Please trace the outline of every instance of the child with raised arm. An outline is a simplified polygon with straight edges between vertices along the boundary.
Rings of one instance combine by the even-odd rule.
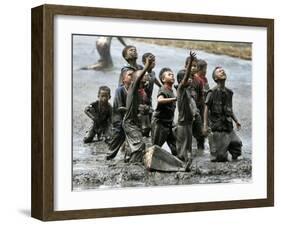
[[[112,120],[112,108],[109,102],[108,102],[111,96],[110,95],[110,88],[106,86],[101,86],[100,88],[99,86],[98,97],[100,99],[96,101],[87,106],[84,111],[89,118],[92,119],[92,124],[83,140],[84,142],[85,143],[91,143],[97,134],[97,140],[100,141],[102,135],[104,136],[106,140],[108,139],[110,131]]]
[[[123,127],[126,137],[126,141],[128,142],[131,152],[129,158],[129,162],[143,162],[143,156],[145,148],[145,144],[143,141],[142,133],[139,124],[138,112],[139,104],[139,100],[138,91],[140,87],[140,84],[149,67],[150,67],[154,60],[154,56],[150,55],[147,59],[143,69],[139,70],[134,73],[134,80],[129,89],[126,102],[126,108],[127,110],[123,120]]]
[[[155,71],[153,70],[155,66],[155,60],[148,69],[146,74],[147,74],[148,79],[148,83],[145,89],[146,92],[150,102],[150,106],[152,106],[152,93],[153,95],[154,84],[156,85],[160,88],[162,86],[158,79],[156,78]],[[148,53],[143,54],[142,59],[143,64],[145,64],[146,58],[150,56],[151,55],[155,57],[152,53],[146,52]]]
[[[203,89],[203,85],[201,81],[196,75],[198,71],[198,61],[195,57],[191,66],[191,74],[189,78],[190,81],[188,87],[190,94],[194,100],[195,101],[198,112],[195,116],[192,127],[192,131],[193,135],[196,139],[197,143],[197,148],[199,152],[199,153],[204,150],[204,136],[202,132],[203,125],[202,121],[203,121],[200,114],[200,110],[204,104]],[[180,70],[177,75],[179,77],[183,77],[186,71],[187,65],[188,65],[190,61],[190,57],[187,57],[186,60],[185,65],[185,69]]]
[[[225,82],[227,78],[225,71],[222,67],[218,66],[214,70],[212,75],[213,79],[217,84],[215,87],[209,90],[206,99],[205,104],[204,117],[204,125],[203,130],[205,134],[207,134],[208,128],[208,122],[211,129],[212,133],[213,150],[211,150],[212,157],[211,161],[216,162],[223,162],[228,161],[228,151],[231,155],[233,160],[237,160],[241,153],[242,142],[233,129],[233,125],[232,121],[234,121],[238,130],[242,127],[233,112],[232,103],[233,91],[229,89],[225,86]]]
[[[191,73],[191,68],[195,58],[196,54],[190,51],[190,60],[186,68],[185,73],[183,77],[177,76],[178,83],[177,94],[177,102],[179,115],[178,116],[178,121],[176,133],[177,143],[176,141],[177,153],[178,158],[186,163],[186,171],[189,171],[192,161],[192,124],[197,110],[196,105],[192,97],[188,88],[190,81],[189,81]]]
[[[176,98],[173,92],[173,85],[175,81],[174,74],[170,68],[162,68],[159,74],[160,80],[163,85],[159,90],[157,98],[157,106],[153,116],[152,123],[152,129],[151,133],[152,143],[154,145],[162,146],[166,141],[170,148],[173,155],[177,156],[176,145],[176,138],[173,130],[174,124],[173,122],[174,118],[174,114],[176,106]]]

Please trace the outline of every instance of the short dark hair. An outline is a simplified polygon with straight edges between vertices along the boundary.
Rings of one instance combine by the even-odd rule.
[[[134,47],[132,48],[136,48],[136,47],[132,45],[129,45],[125,46],[122,52],[122,55],[125,60],[126,58],[127,51],[128,49]]]
[[[101,91],[104,91],[108,93],[110,97],[111,95],[111,91],[109,87],[107,86],[101,86],[99,87],[98,96],[99,96]]]
[[[198,70],[199,71],[203,70],[203,68],[207,67],[207,62],[204,60],[203,59],[199,59],[197,62],[197,66]]]
[[[215,78],[216,74],[216,70],[219,68],[222,68],[222,66],[216,66],[213,71],[212,73],[212,77],[215,82],[217,82]]]
[[[119,82],[120,82],[121,85],[123,82],[124,76],[127,71],[131,71],[135,72],[135,68],[128,66],[124,66],[121,70],[121,74],[120,72],[121,76],[120,75],[121,79]]]
[[[155,55],[149,52],[145,53],[144,53],[142,57],[142,61],[144,65],[146,61],[146,58],[150,57],[148,56],[153,56]]]
[[[168,71],[172,71],[170,68],[166,67],[165,67],[161,69],[159,73],[159,80],[160,80],[162,84],[164,84],[162,80],[163,78],[163,74]]]
[[[184,70],[180,70],[177,74],[177,81],[179,85],[183,79],[186,72],[186,69],[182,69]]]

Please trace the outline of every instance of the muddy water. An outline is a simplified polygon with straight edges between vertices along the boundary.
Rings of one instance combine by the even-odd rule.
[[[84,144],[82,142],[85,132],[91,123],[90,119],[83,113],[85,106],[97,99],[98,86],[105,85],[110,87],[112,93],[112,97],[110,101],[112,103],[115,90],[117,87],[120,69],[125,63],[121,55],[123,47],[116,39],[112,39],[111,52],[115,67],[111,70],[102,72],[87,70],[79,70],[81,67],[95,63],[99,57],[95,47],[95,43],[96,37],[82,36],[74,36],[73,39],[73,189],[77,191],[86,189],[97,188],[124,187],[184,184],[227,183],[242,183],[251,181],[251,151],[252,142],[251,131],[252,127],[251,122],[251,110],[252,108],[251,95],[252,68],[251,61],[247,61],[222,55],[209,54],[202,51],[197,51],[198,58],[205,59],[208,63],[208,69],[207,76],[211,87],[214,86],[211,76],[214,67],[220,65],[224,67],[228,75],[227,86],[234,91],[233,107],[236,115],[242,125],[242,129],[237,132],[243,141],[243,156],[238,162],[218,163],[211,163],[209,160],[209,152],[207,142],[206,143],[207,149],[202,153],[198,153],[193,163],[192,171],[188,173],[169,173],[149,172],[139,165],[131,165],[123,163],[123,153],[119,153],[115,159],[110,161],[105,161],[105,156],[108,151],[107,146],[102,142],[97,142],[89,144]],[[157,75],[162,67],[170,67],[175,73],[183,67],[186,56],[186,50],[179,48],[140,43],[133,40],[126,40],[128,44],[132,44],[136,46],[139,54],[139,64],[143,53],[150,52],[154,53],[156,57],[156,66],[155,70]],[[158,89],[155,85],[153,96],[155,101]],[[147,140],[148,146],[151,140]],[[168,150],[167,146],[163,147]]]

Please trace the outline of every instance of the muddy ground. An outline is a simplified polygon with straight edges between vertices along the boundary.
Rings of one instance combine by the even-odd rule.
[[[230,161],[226,163],[211,163],[207,139],[205,152],[197,153],[194,143],[193,151],[196,156],[193,162],[191,172],[184,173],[182,172],[171,173],[151,172],[147,171],[142,165],[124,163],[123,158],[125,153],[119,153],[115,159],[108,161],[105,160],[105,156],[108,152],[108,148],[103,141],[95,142],[88,144],[83,144],[83,138],[91,122],[83,112],[84,108],[90,103],[97,99],[98,86],[107,85],[111,88],[112,95],[111,102],[112,103],[121,67],[125,63],[121,56],[122,46],[116,39],[113,39],[111,49],[114,66],[112,70],[101,72],[96,71],[78,70],[83,66],[92,64],[98,60],[98,54],[95,48],[95,43],[96,37],[92,36],[73,36],[73,153],[73,190],[77,191],[96,188],[129,187],[167,185],[190,184],[223,183],[247,183],[251,182],[252,163],[251,110],[251,84],[252,78],[251,61],[243,60],[223,55],[216,55],[207,53],[203,51],[197,51],[197,56],[208,61],[208,70],[207,75],[211,88],[214,84],[211,78],[212,69],[217,65],[222,65],[229,73],[227,82],[227,86],[234,91],[234,110],[242,125],[242,130],[236,133],[241,137],[243,144],[243,155],[235,162]],[[156,75],[164,65],[171,67],[175,73],[183,66],[186,55],[186,49],[137,42],[134,40],[127,40],[128,44],[132,44],[136,46],[139,53],[139,59],[146,51],[153,52],[156,56]],[[155,101],[158,89],[156,85],[153,93]],[[147,145],[150,146],[150,139],[145,138]],[[168,147],[164,144],[164,148],[169,152]]]

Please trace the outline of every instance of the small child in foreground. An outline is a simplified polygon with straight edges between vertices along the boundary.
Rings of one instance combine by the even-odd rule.
[[[100,88],[99,86],[98,96],[99,100],[95,101],[85,108],[85,111],[84,111],[89,118],[92,119],[92,124],[83,140],[85,144],[86,143],[89,143],[93,141],[96,135],[97,135],[97,141],[100,141],[102,136],[104,136],[107,141],[109,139],[112,120],[112,107],[109,102],[108,102],[111,97],[110,92],[110,88],[106,86],[101,86]]]

